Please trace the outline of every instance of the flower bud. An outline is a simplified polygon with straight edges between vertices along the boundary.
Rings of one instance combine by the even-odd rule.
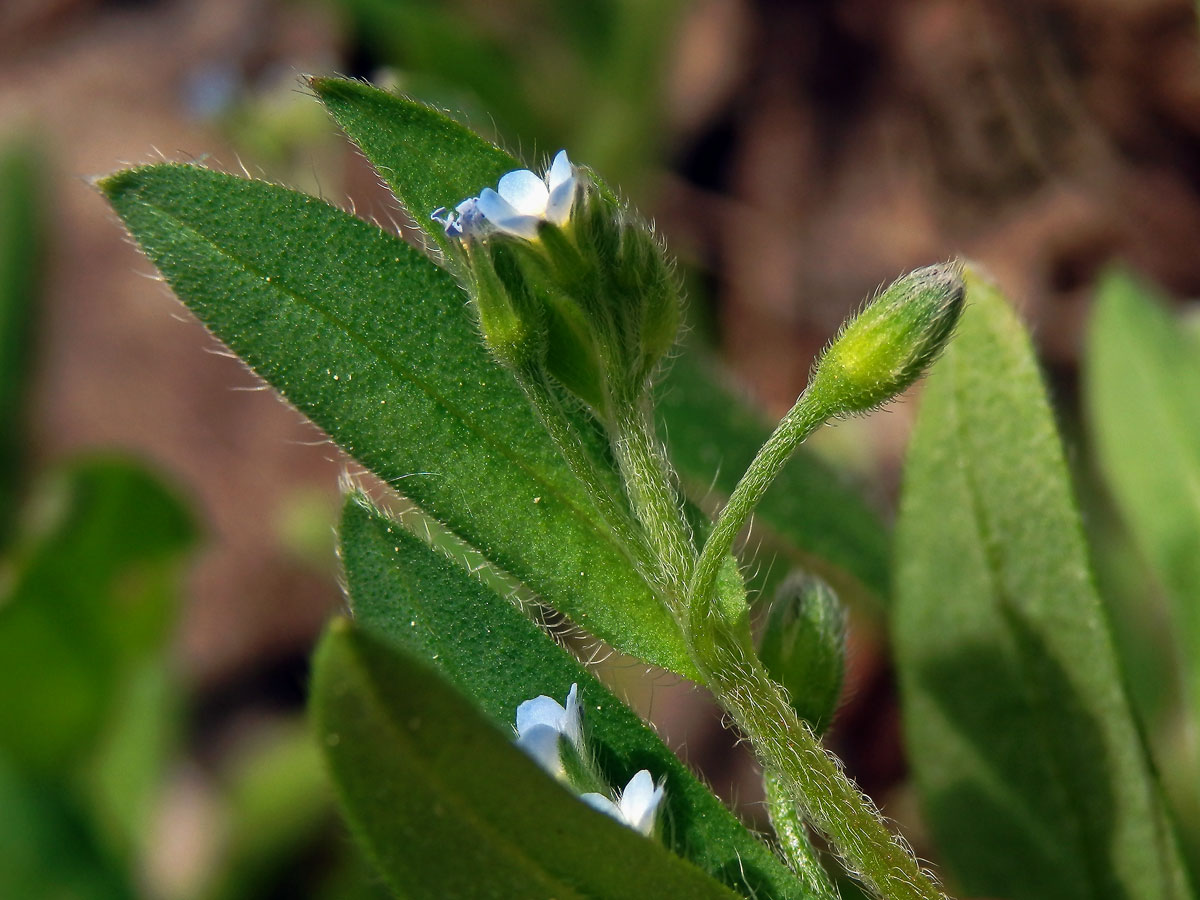
[[[846,618],[844,608],[831,588],[818,578],[800,573],[786,579],[777,591],[768,611],[760,645],[759,654],[770,675],[786,689],[797,713],[819,733],[830,724],[838,703],[844,675]]]
[[[961,263],[955,261],[919,269],[895,281],[847,323],[816,364],[809,388],[812,399],[826,409],[830,416],[866,411],[898,395],[921,377],[944,347],[956,325],[964,304],[965,291]]]

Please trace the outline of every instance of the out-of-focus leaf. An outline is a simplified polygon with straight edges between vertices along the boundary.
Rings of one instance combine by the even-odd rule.
[[[24,450],[26,441],[24,416],[32,356],[34,323],[39,271],[41,261],[42,216],[38,204],[38,165],[34,149],[21,144],[0,147],[0,546],[8,540],[14,522],[24,470]]]
[[[277,187],[188,166],[160,165],[120,172],[99,183],[120,215],[176,292],[209,328],[353,455],[498,566],[530,586],[564,614],[626,652],[688,676],[693,670],[678,630],[616,544],[509,375],[486,354],[454,280],[400,240],[319,200]],[[431,150],[424,163],[430,173],[439,172],[441,154]]]
[[[207,900],[252,900],[268,893],[272,885],[279,885],[286,866],[293,864],[333,818],[333,796],[318,749],[309,731],[296,721],[264,735],[244,752],[235,756],[230,772],[224,775],[225,814],[228,824],[227,855],[202,895]]]
[[[381,640],[340,620],[328,632],[316,653],[312,700],[315,727],[352,829],[370,852],[381,874],[402,893],[439,897],[507,898],[659,897],[730,898],[737,896],[685,861],[579,801],[551,779],[430,668]]]
[[[128,668],[116,687],[116,694],[109,706],[110,714],[100,732],[94,753],[86,769],[84,790],[105,846],[128,859],[136,858],[153,836],[150,827],[168,763],[177,747],[181,728],[182,689],[165,659],[166,653],[160,653]]]
[[[340,532],[342,557],[352,609],[361,628],[429,661],[499,727],[511,728],[519,703],[542,694],[563,699],[572,683],[578,683],[588,739],[609,782],[620,786],[643,767],[666,783],[664,840],[671,848],[734,889],[762,900],[807,897],[799,885],[768,848],[749,833],[689,771],[643,722],[550,637],[505,599],[423,544],[390,519],[369,507],[364,497],[352,497],[347,500]]]
[[[84,816],[60,789],[26,778],[0,758],[0,897],[26,900],[133,900],[135,893],[122,871],[99,848]]]
[[[995,288],[969,272],[969,304],[956,338],[929,380],[908,460],[897,540],[897,588],[894,628],[909,753],[938,846],[970,894],[1015,898],[1074,898],[1143,900],[1192,897],[1177,842],[1125,694],[1105,611],[1095,593],[1061,449],[1032,352],[1023,329]]]
[[[116,459],[93,459],[73,465],[61,475],[46,504],[58,507],[55,524],[26,554],[15,575],[12,592],[0,609],[0,748],[16,761],[46,770],[61,767],[90,747],[111,709],[125,668],[157,650],[166,638],[174,615],[179,563],[195,537],[192,520],[177,498],[139,465]]]
[[[1156,291],[1126,273],[1114,270],[1102,280],[1090,330],[1086,377],[1088,410],[1097,453],[1109,486],[1140,550],[1170,594],[1184,668],[1188,673],[1193,701],[1200,705],[1200,344],[1167,314]]]
[[[880,518],[840,474],[801,447],[778,477],[755,511],[756,535],[790,556],[788,564],[774,566],[781,574],[797,564],[819,572],[848,596],[869,595],[878,605],[888,593],[889,561],[889,535]],[[672,362],[660,391],[659,412],[672,457],[691,494],[699,501],[710,499],[713,491],[728,496],[771,431],[760,414],[750,408],[715,375],[713,368],[691,352]]]

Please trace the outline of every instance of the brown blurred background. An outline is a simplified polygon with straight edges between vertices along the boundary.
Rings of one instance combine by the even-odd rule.
[[[39,465],[95,446],[127,448],[165,472],[196,503],[207,534],[191,574],[177,657],[197,700],[197,734],[212,742],[262,710],[298,710],[303,701],[306,653],[320,626],[340,605],[332,535],[344,458],[219,347],[155,279],[87,179],[123,165],[156,159],[199,160],[287,183],[387,223],[400,215],[366,166],[298,84],[300,73],[337,72],[381,80],[455,107],[534,161],[561,146],[627,187],[688,266],[695,327],[711,334],[725,360],[773,413],[783,412],[802,387],[813,355],[855,305],[881,283],[915,266],[957,255],[973,257],[992,272],[1027,317],[1069,425],[1079,350],[1094,276],[1107,262],[1123,258],[1179,297],[1200,294],[1200,54],[1194,5],[1186,0],[863,0],[808,2],[729,0],[665,3],[640,69],[645,83],[618,87],[616,108],[589,106],[604,90],[576,87],[548,113],[536,101],[565,67],[546,3],[463,0],[438,6],[465,31],[508,48],[530,103],[505,117],[467,87],[447,93],[445,77],[428,78],[423,56],[368,38],[352,2],[0,0],[0,138],[29,134],[41,143],[50,177],[51,253],[35,390],[33,438]],[[867,789],[885,796],[903,773],[890,680],[877,640],[868,632],[855,646],[851,689],[833,739]],[[727,761],[730,739],[687,688],[663,684],[639,701],[724,794],[754,801],[753,777]],[[851,424],[827,434],[820,448],[855,470],[885,515],[894,492],[912,404]],[[623,146],[595,122],[621,123],[649,105]],[[540,113],[538,134],[509,131]],[[903,795],[887,811],[905,816]]]

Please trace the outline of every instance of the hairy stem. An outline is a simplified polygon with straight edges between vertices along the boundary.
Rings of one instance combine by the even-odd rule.
[[[805,393],[798,400],[760,450],[738,483],[728,502],[722,510],[704,546],[694,570],[687,596],[689,624],[694,628],[704,628],[704,621],[712,617],[716,583],[722,563],[732,551],[735,540],[756,506],[797,447],[828,418],[828,414]]]
[[[839,894],[810,840],[805,822],[785,785],[775,772],[769,771],[764,774],[767,804],[771,821],[777,837],[780,851],[789,867],[816,900],[839,900]]]
[[[801,397],[760,451],[737,486],[697,560],[675,488],[672,469],[655,438],[644,409],[618,403],[616,454],[635,510],[653,550],[659,554],[670,587],[664,599],[681,622],[690,652],[706,686],[750,741],[766,772],[806,821],[822,832],[849,871],[876,895],[887,900],[946,900],[901,839],[890,832],[876,807],[843,772],[840,762],[823,748],[817,736],[792,708],[782,688],[770,679],[754,651],[748,632],[739,631],[718,612],[716,590],[721,566],[751,512],[796,447],[829,417],[819,404]],[[676,589],[680,573],[692,572],[683,594]]]
[[[847,869],[878,897],[894,900],[946,900],[945,896],[921,867],[909,848],[887,829],[876,807],[844,773],[838,760],[826,751],[808,725],[797,716],[780,687],[771,680],[753,654],[747,655],[740,640],[724,635],[718,625],[703,635],[691,635],[696,660],[710,690],[749,739],[768,776],[777,780],[782,793],[796,804],[804,819],[822,832]]]
[[[683,513],[681,499],[676,489],[673,470],[655,433],[649,414],[643,404],[617,402],[613,447],[630,500],[650,546],[658,558],[662,585],[670,596],[668,604],[677,615],[695,565],[697,555],[690,528]]]

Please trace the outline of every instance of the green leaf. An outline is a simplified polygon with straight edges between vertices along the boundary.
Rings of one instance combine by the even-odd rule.
[[[0,756],[0,896],[7,898],[29,898],[39,900],[133,900],[136,895],[126,876],[97,844],[85,817],[63,789],[25,777]]]
[[[42,215],[39,209],[38,164],[35,150],[21,143],[0,147],[0,545],[5,544],[10,536],[21,494],[26,449],[25,417],[32,359],[33,336],[41,259]]]
[[[126,671],[163,647],[173,621],[177,597],[176,585],[182,556],[194,540],[194,524],[177,498],[142,466],[114,458],[85,460],[65,470],[43,500],[55,520],[18,565],[11,594],[0,608],[0,749],[22,764],[48,770],[63,767],[90,748],[112,707]]]
[[[315,726],[351,826],[390,885],[404,894],[439,897],[637,898],[654,897],[731,898],[736,896],[690,864],[579,801],[545,774],[432,670],[386,643],[343,622],[335,622],[316,652],[312,701]]]
[[[226,854],[208,871],[206,887],[198,894],[206,900],[252,900],[270,895],[273,886],[294,881],[285,877],[289,868],[320,839],[322,831],[335,819],[332,791],[321,754],[304,722],[296,719],[271,728],[232,759],[221,774],[223,807],[227,833],[223,846]]]
[[[563,699],[572,683],[578,683],[589,740],[610,783],[622,786],[641,767],[666,780],[667,844],[728,886],[761,900],[808,897],[767,847],[749,833],[689,771],[639,718],[511,603],[426,547],[397,524],[369,507],[363,497],[350,497],[347,502],[340,532],[342,557],[352,609],[361,628],[432,662],[456,688],[473,698],[479,709],[501,728],[511,728],[519,703],[542,694]]]
[[[1029,343],[1020,324],[995,288],[969,272],[969,304],[955,341],[929,380],[908,459],[897,539],[897,588],[894,629],[909,752],[934,836],[968,893],[1015,898],[1125,898],[1135,900],[1192,897],[1169,820],[1123,689],[1106,613],[1094,590],[1063,454]]]
[[[111,175],[99,184],[136,238],[183,301],[222,340],[357,459],[577,623],[626,652],[685,675],[694,672],[678,630],[616,544],[509,375],[487,356],[454,280],[400,240],[319,200],[277,187],[188,166],[161,165]]]
[[[429,220],[429,212],[440,206],[450,207],[496,183],[500,176],[524,164],[435,109],[362,83],[330,78],[313,78],[311,85],[336,121],[369,159],[419,227],[445,248],[443,229]],[[888,535],[878,517],[838,475],[810,454],[798,452],[755,513],[758,521],[782,538],[788,552],[847,593],[886,595],[888,578]],[[673,458],[688,486],[699,500],[711,499],[712,489],[728,494],[771,430],[761,417],[749,409],[711,373],[709,367],[688,354],[670,366],[660,396],[660,413]]]
[[[477,196],[484,187],[495,186],[502,175],[524,166],[510,155],[433,108],[359,82],[333,78],[313,78],[309,83],[340,127],[360,148],[416,223],[442,248],[453,246],[440,225],[430,220],[430,214],[439,207],[452,208],[466,198]]]
[[[801,447],[781,473],[755,511],[755,537],[788,555],[790,565],[776,565],[780,572],[797,565],[822,574],[846,596],[869,596],[878,604],[887,596],[889,573],[889,535],[878,514],[872,511],[843,475]],[[712,366],[693,350],[671,363],[660,389],[658,410],[671,455],[690,494],[699,502],[711,502],[713,491],[728,495],[771,432],[762,415],[751,408],[717,376]]]
[[[1172,598],[1181,658],[1188,675],[1193,703],[1200,704],[1200,419],[1200,343],[1166,312],[1163,298],[1148,285],[1123,272],[1114,270],[1103,279],[1090,327],[1086,377],[1088,411],[1098,457],[1111,490],[1139,548]]]

